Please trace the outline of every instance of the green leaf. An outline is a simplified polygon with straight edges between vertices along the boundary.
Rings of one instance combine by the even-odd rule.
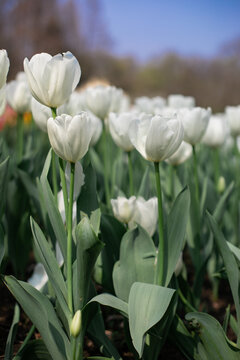
[[[227,241],[227,244],[229,248],[239,262],[240,262],[240,249],[231,243]]]
[[[47,297],[27,283],[18,280],[12,276],[4,276],[4,282],[19,303],[27,315],[39,331],[46,346],[53,359],[63,360],[70,359],[71,349],[70,343],[66,335],[50,301],[49,301]]]
[[[33,340],[28,343],[24,348],[24,349],[17,354],[13,359],[14,360],[53,360],[53,359],[50,355],[42,339],[37,339],[39,340]]]
[[[101,217],[101,213],[100,209],[98,209],[94,210],[91,214],[90,218],[90,222],[96,235],[98,235],[98,234],[100,230]]]
[[[67,250],[67,240],[66,231],[59,211],[56,205],[55,199],[47,179],[47,174],[49,170],[49,167],[51,163],[51,152],[49,152],[45,162],[44,168],[40,178],[41,188],[42,186],[42,192],[45,204],[49,217],[51,224],[55,234],[56,238],[59,243],[60,248],[64,258],[66,264]]]
[[[230,195],[233,190],[234,186],[234,182],[231,182],[219,200],[213,214],[215,219],[218,221],[220,221],[221,218],[225,209],[226,205],[226,203]]]
[[[5,254],[5,250],[4,237],[4,233],[2,225],[0,223],[0,267]]]
[[[145,198],[148,198],[149,194],[149,166],[147,166],[143,175],[139,189],[138,194],[138,196],[141,196]]]
[[[5,202],[6,198],[7,190],[6,192],[7,186],[7,179],[9,163],[9,157],[7,157],[0,165],[0,194],[1,198],[0,207],[0,219],[1,219],[3,212]]]
[[[96,261],[104,245],[97,237],[91,225],[90,220],[85,216],[77,226],[75,232],[76,236],[77,256],[77,299],[76,310],[81,309],[86,304],[88,295],[90,281],[92,272]]]
[[[47,274],[52,285],[62,310],[65,315],[67,322],[69,322],[71,318],[71,314],[68,307],[67,302],[67,288],[61,271],[59,265],[53,252],[51,248],[42,231],[36,222],[31,218],[30,221],[36,249],[40,258],[40,260],[44,267]]]
[[[111,307],[119,311],[124,314],[124,316],[128,317],[128,304],[122,300],[110,294],[100,294],[91,299],[88,304],[92,302],[98,302],[99,304]]]
[[[10,330],[8,336],[6,345],[5,354],[4,360],[8,360],[12,359],[13,353],[13,347],[15,339],[17,332],[19,322],[20,318],[20,309],[18,305],[19,304],[16,304],[14,310],[14,314]]]
[[[240,349],[235,348],[235,352],[229,345],[226,336],[220,324],[216,319],[209,315],[204,313],[192,312],[194,313],[188,313],[185,317],[193,331],[195,331],[197,335],[200,339],[202,343],[208,359],[215,360],[240,360]]]
[[[167,268],[166,279],[164,285],[167,286],[170,281],[175,269],[185,242],[185,236],[187,223],[189,214],[190,202],[190,193],[188,188],[185,188],[177,197],[172,208],[167,220]]]
[[[81,192],[79,197],[77,201],[77,208],[84,212],[85,213],[90,217],[92,212],[97,209],[99,208],[98,197],[97,199],[96,180],[96,175],[94,170],[91,164],[90,163],[86,169],[84,169],[85,178],[85,182],[81,189]]]
[[[140,226],[127,232],[122,238],[120,250],[120,260],[115,264],[113,272],[113,278],[114,288],[117,296],[124,301],[128,301],[129,293],[132,285],[135,282],[153,283],[154,277],[154,265],[156,254],[156,249],[152,240],[148,233]]]
[[[213,233],[219,250],[222,256],[228,277],[228,279],[230,286],[235,305],[236,309],[238,325],[240,329],[240,313],[239,290],[239,271],[237,263],[232,253],[229,248],[225,239],[222,233],[219,228],[215,219],[211,214],[207,212],[207,216],[209,223],[211,229]],[[238,336],[238,346],[240,343],[240,330]]]
[[[157,285],[141,283],[137,282],[132,285],[129,296],[129,323],[130,331],[133,342],[133,344],[139,355],[140,359],[143,353],[145,336],[148,331],[162,319],[167,310],[173,296],[175,292],[175,290],[163,287]]]

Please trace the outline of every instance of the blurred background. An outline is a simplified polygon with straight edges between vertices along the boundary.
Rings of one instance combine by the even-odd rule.
[[[78,59],[82,69],[81,85],[92,78],[102,78],[114,85],[122,88],[132,97],[141,95],[154,96],[158,95],[165,96],[176,93],[194,96],[198,106],[211,106],[215,112],[224,110],[224,106],[240,104],[240,0],[204,0],[200,1],[184,0],[127,0],[0,0],[0,48],[7,49],[11,64],[8,80],[13,79],[18,71],[22,70],[23,59],[39,52],[47,52],[53,55],[70,50]]]

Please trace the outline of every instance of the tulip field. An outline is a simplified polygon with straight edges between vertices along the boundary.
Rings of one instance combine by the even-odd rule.
[[[160,96],[131,98],[121,89],[101,80],[81,85],[81,67],[74,55],[69,52],[52,56],[46,53],[37,54],[23,62],[23,71],[12,81],[6,81],[10,64],[6,50],[0,50],[0,195],[0,244],[1,308],[0,347],[0,359],[29,360],[137,359],[240,360],[240,302],[239,298],[240,264],[240,143],[240,106],[227,106],[224,113],[213,113],[211,107],[200,108],[193,97],[173,94],[165,98]]]

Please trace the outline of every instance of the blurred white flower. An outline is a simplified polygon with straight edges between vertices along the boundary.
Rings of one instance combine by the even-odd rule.
[[[37,125],[42,131],[47,132],[47,123],[48,119],[52,116],[52,113],[50,108],[40,103],[33,97],[32,96],[31,103],[31,108],[33,119]]]
[[[178,94],[168,95],[168,106],[172,108],[178,109],[183,108],[193,108],[195,105],[195,100],[193,97],[189,96],[185,96]]]
[[[2,88],[0,88],[0,116],[4,113],[6,105],[6,85],[2,86]]]
[[[109,129],[112,137],[117,146],[128,152],[134,149],[134,147],[129,137],[129,127],[132,121],[137,118],[137,114],[133,112],[127,112],[125,113],[123,112],[119,114],[114,113],[110,113],[108,119]]]
[[[101,120],[92,113],[89,110],[88,112],[92,126],[93,132],[89,147],[90,146],[94,146],[98,141],[101,135],[103,128],[103,124]]]
[[[227,129],[225,119],[220,115],[212,115],[209,120],[209,122],[206,130],[201,141],[201,142],[210,147],[214,148],[219,147],[224,144],[224,142],[227,136]]]
[[[69,115],[74,116],[78,114],[82,111],[85,111],[86,109],[85,102],[85,98],[83,93],[82,92],[74,91],[70,96],[68,100],[62,105],[58,108],[58,115],[64,114],[68,114]]]
[[[48,119],[47,126],[49,140],[53,149],[59,157],[70,162],[74,163],[81,159],[85,155],[88,150],[91,139],[93,134],[93,130],[89,116],[86,112],[81,112],[81,113],[73,117],[69,115],[63,114],[61,116],[57,116],[54,120],[53,118]]]
[[[117,199],[111,199],[111,203],[114,215],[118,220],[124,223],[129,223],[132,218],[133,214],[135,210],[136,197],[134,196],[133,196],[128,199],[124,197],[117,197]]]
[[[184,134],[184,130],[181,121],[177,116],[169,118],[158,115],[153,116],[146,114],[141,114],[137,120],[133,120],[129,129],[129,136],[131,141],[134,146],[140,153],[147,160],[155,162],[159,162],[168,158],[177,150],[181,143],[183,139]]]
[[[34,55],[29,61],[26,57],[24,60],[24,70],[27,76],[28,83],[32,94],[36,100],[47,106],[56,108],[63,104],[67,101],[67,100],[78,84],[81,74],[80,66],[76,58],[72,54],[70,51],[62,54],[58,54],[52,57],[50,54],[44,53]]]
[[[179,165],[184,162],[189,158],[191,157],[192,153],[192,146],[189,144],[183,141],[180,146],[175,153],[170,156],[166,161],[167,162],[174,166]]]
[[[198,107],[196,107],[192,109],[181,109],[177,112],[181,120],[184,127],[184,140],[192,145],[194,145],[200,142],[205,132],[208,125],[209,119],[211,115],[211,110],[210,108],[206,109]]]
[[[229,124],[231,135],[234,137],[236,137],[240,135],[240,105],[236,106],[227,106],[225,109],[227,119]]]
[[[146,200],[142,197],[138,197],[135,203],[134,212],[130,222],[129,223],[129,228],[132,228],[137,224],[143,227],[148,233],[151,237],[152,237],[156,230],[158,218],[158,202],[157,197],[150,198],[149,200]]]
[[[31,99],[32,97],[30,91],[25,74],[25,73],[22,72],[17,74],[16,80],[10,81],[7,85],[6,90],[7,100],[8,104],[12,107],[13,110],[20,114],[22,114],[26,112],[31,110]]]
[[[0,90],[6,83],[7,75],[8,73],[10,64],[9,59],[7,53],[8,52],[4,49],[0,50],[0,70]]]
[[[139,112],[143,112],[149,114],[159,114],[164,106],[166,105],[166,100],[163,98],[159,96],[151,98],[144,96],[143,96],[135,99],[135,102],[134,109]]]

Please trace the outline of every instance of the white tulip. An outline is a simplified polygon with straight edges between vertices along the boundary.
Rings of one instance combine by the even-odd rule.
[[[0,90],[0,116],[4,113],[6,105],[6,85],[4,85]]]
[[[224,144],[224,142],[227,136],[227,133],[225,119],[220,115],[212,115],[210,118],[208,126],[204,135],[202,139],[202,143],[203,143],[210,147],[215,148],[219,147]]]
[[[12,107],[13,110],[20,114],[22,114],[31,110],[31,98],[32,98],[28,84],[24,73],[18,73],[17,77],[16,78],[17,80],[10,81],[7,85],[6,90],[7,100],[8,104]]]
[[[6,83],[7,75],[8,73],[10,64],[9,59],[7,53],[7,51],[3,49],[4,50],[0,50],[0,84],[0,90]]]
[[[117,199],[111,199],[111,203],[114,215],[118,220],[124,223],[129,223],[132,218],[133,214],[135,210],[136,197],[134,196],[133,196],[128,199],[124,197],[117,197]]]
[[[80,114],[73,117],[69,115],[63,114],[61,116],[57,116],[54,120],[53,118],[48,119],[47,126],[48,134],[51,145],[53,149],[59,157],[70,162],[74,163],[81,159],[85,155],[88,150],[90,142],[92,137],[93,131],[91,124],[91,121],[88,114],[85,112],[81,112]]]
[[[240,135],[240,105],[236,106],[227,106],[225,110],[226,114],[230,129],[231,135],[234,137],[236,137]]]
[[[177,150],[181,143],[183,139],[184,134],[184,130],[181,122],[178,117],[173,117],[169,118],[158,115],[153,116],[145,114],[141,114],[138,120],[133,120],[130,126],[129,131],[129,136],[131,141],[134,146],[140,153],[144,158],[150,161],[155,162],[159,162],[168,158]]]
[[[85,111],[86,109],[85,101],[85,97],[83,93],[82,92],[74,91],[70,96],[68,100],[63,105],[58,108],[58,113],[59,115],[63,114],[67,114],[73,116],[77,115],[78,114],[82,111]]]
[[[178,94],[168,95],[168,106],[172,108],[178,109],[183,108],[193,108],[195,105],[195,100],[193,97],[189,96],[185,96]]]
[[[42,131],[47,132],[47,123],[48,119],[52,116],[52,113],[50,108],[40,103],[33,97],[31,99],[31,108],[33,119],[37,125]]]
[[[76,58],[72,54],[70,51],[62,54],[58,54],[52,57],[52,56],[46,53],[37,54],[32,57],[30,61],[26,58],[24,60],[24,69],[27,76],[29,86],[32,94],[36,100],[46,106],[56,108],[63,104],[67,100],[78,84],[81,74],[80,66]]]
[[[144,96],[143,96],[135,99],[135,107],[136,111],[151,114],[159,114],[161,110],[166,104],[166,100],[163,98],[159,96],[151,98]]]
[[[183,141],[180,146],[175,153],[170,156],[166,161],[167,162],[174,166],[179,165],[184,162],[189,158],[191,157],[192,153],[192,146],[189,144]]]
[[[137,118],[137,114],[132,112],[125,112],[127,113],[122,113],[118,114],[114,113],[110,113],[108,120],[109,128],[112,137],[117,146],[128,152],[134,149],[134,147],[129,137],[129,127],[132,121]]]
[[[184,127],[184,140],[192,145],[194,145],[200,142],[205,132],[208,125],[209,119],[211,115],[211,110],[210,108],[206,109],[198,107],[196,107],[192,109],[181,109],[177,112],[181,120]]]
[[[92,113],[89,111],[88,113],[90,118],[91,124],[92,122],[93,134],[90,143],[90,145],[91,147],[95,145],[98,141],[101,135],[103,128],[103,124],[101,120]]]
[[[109,113],[113,109],[118,107],[120,103],[119,96],[121,92],[122,95],[122,90],[116,88],[116,87],[112,86],[100,85],[95,86],[87,88],[84,93],[85,99],[85,103],[88,109],[95,115],[102,120],[106,120]]]
[[[133,215],[129,224],[129,228],[132,228],[137,224],[143,227],[148,233],[151,237],[152,237],[156,230],[158,219],[158,202],[157,197],[154,197],[148,200],[146,200],[142,197],[138,197],[136,200],[135,207]]]

